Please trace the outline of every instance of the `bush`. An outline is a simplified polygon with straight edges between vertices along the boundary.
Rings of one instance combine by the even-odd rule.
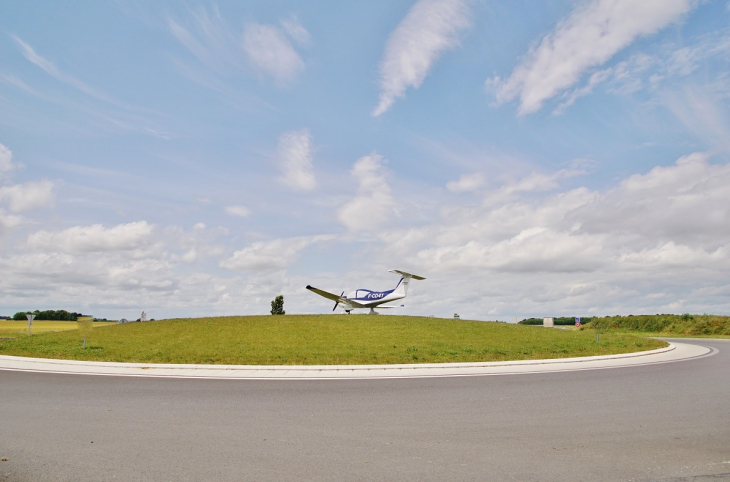
[[[625,330],[685,335],[730,335],[730,317],[717,315],[697,315],[685,314],[681,315],[665,314],[658,314],[654,315],[616,316],[601,318],[594,318],[591,328],[603,330]]]

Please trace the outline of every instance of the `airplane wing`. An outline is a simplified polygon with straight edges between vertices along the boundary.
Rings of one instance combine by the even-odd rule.
[[[321,296],[337,302],[350,305],[357,308],[364,308],[365,306],[361,304],[348,299],[342,296],[332,293],[307,285],[305,288]]]

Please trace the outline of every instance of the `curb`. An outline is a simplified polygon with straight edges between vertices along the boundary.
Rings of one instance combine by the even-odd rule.
[[[613,355],[553,359],[462,363],[379,365],[319,365],[315,366],[291,365],[265,366],[235,365],[154,364],[84,361],[32,358],[0,355],[0,370],[61,374],[118,376],[246,380],[311,380],[417,378],[547,373],[635,366],[686,360],[714,354],[718,350],[698,345],[671,342],[668,347],[647,351]]]

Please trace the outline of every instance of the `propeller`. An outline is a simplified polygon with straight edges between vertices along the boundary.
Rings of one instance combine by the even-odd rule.
[[[334,312],[336,309],[339,303],[339,301],[337,301],[334,306],[332,311]],[[344,294],[344,291],[343,291],[340,296],[341,298]]]

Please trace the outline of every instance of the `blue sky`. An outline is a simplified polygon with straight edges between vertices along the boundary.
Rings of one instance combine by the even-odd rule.
[[[333,291],[359,288],[386,289],[398,281],[387,269],[404,269],[428,278],[413,285],[404,313],[513,321],[514,317],[666,313],[730,313],[730,155],[730,4],[726,1],[654,0],[509,1],[421,0],[377,2],[36,2],[4,1],[0,12],[0,310],[67,309],[109,318],[136,318],[143,309],[152,317],[252,314],[268,313],[272,297],[283,293],[289,313],[327,313],[331,303],[303,289],[308,284]]]

